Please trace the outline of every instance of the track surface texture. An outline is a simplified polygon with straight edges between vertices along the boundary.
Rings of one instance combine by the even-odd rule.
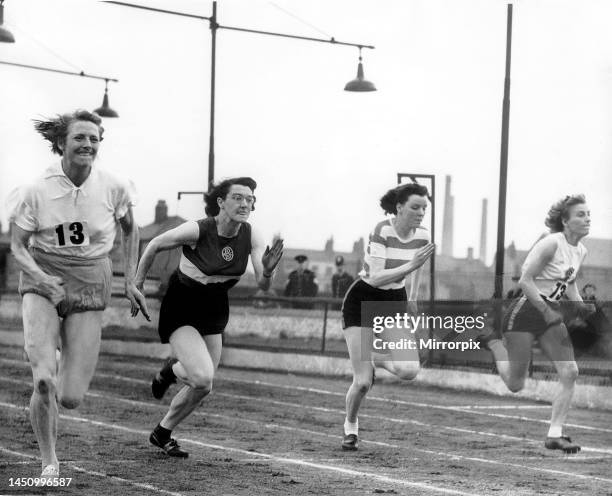
[[[10,479],[40,475],[39,453],[29,420],[27,408],[31,392],[31,374],[19,348],[4,347],[0,354],[0,494],[169,495],[357,495],[378,494],[425,495],[612,495],[612,412],[572,409],[565,431],[584,447],[576,456],[548,451],[543,446],[550,406],[530,401],[394,383],[376,383],[360,412],[360,449],[355,452],[343,452],[340,447],[344,410],[344,396],[350,381],[237,369],[220,368],[212,391],[198,410],[172,433],[190,454],[189,459],[172,459],[148,443],[149,432],[162,417],[177,386],[173,386],[161,403],[150,396],[150,380],[161,361],[102,355],[89,393],[78,410],[61,410],[57,451],[61,464],[61,477],[72,478],[70,486],[51,488],[10,486]]]

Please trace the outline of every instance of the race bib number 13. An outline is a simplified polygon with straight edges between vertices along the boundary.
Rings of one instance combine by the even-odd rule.
[[[56,246],[61,247],[88,246],[90,241],[89,238],[89,234],[86,221],[77,221],[73,222],[67,222],[62,224],[58,224],[55,229]]]
[[[559,301],[563,296],[567,288],[567,282],[557,281],[553,290],[550,295],[546,298],[550,301]]]

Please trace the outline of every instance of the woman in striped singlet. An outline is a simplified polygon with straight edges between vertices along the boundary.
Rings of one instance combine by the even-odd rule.
[[[552,233],[538,240],[526,257],[519,282],[523,295],[513,301],[504,318],[503,325],[503,342],[500,336],[492,334],[483,340],[494,356],[499,374],[512,393],[523,389],[528,372],[533,342],[537,338],[543,353],[554,365],[559,377],[560,389],[553,401],[549,432],[544,444],[547,449],[559,449],[566,453],[577,453],[581,448],[563,433],[563,426],[569,410],[578,373],[572,343],[563,320],[560,301],[567,300],[572,301],[573,311],[585,316],[595,309],[583,302],[576,285],[576,276],[587,252],[580,240],[588,235],[590,227],[590,212],[583,195],[566,196],[551,207],[545,222]]]
[[[173,357],[167,360],[152,382],[152,395],[159,400],[178,377],[184,385],[172,400],[168,412],[150,434],[150,442],[164,451],[168,456],[183,457],[189,456],[171,436],[171,431],[194,410],[211,390],[214,375],[220,360],[222,345],[222,335],[229,318],[228,290],[236,284],[245,271],[250,256],[258,287],[265,291],[270,287],[273,272],[282,257],[283,242],[278,238],[269,249],[247,221],[254,207],[256,182],[248,176],[224,180],[212,188],[205,197],[207,218],[197,221],[189,221],[154,238],[144,251],[137,270],[136,285],[141,289],[156,254],[160,251],[182,246],[182,254],[177,271],[172,275],[160,308],[159,333],[162,343],[170,343]],[[132,305],[132,315],[136,316],[138,308]]]
[[[375,364],[372,358],[377,358],[377,363],[400,378],[409,380],[415,378],[420,368],[418,349],[390,349],[386,345],[402,339],[411,338],[410,330],[398,330],[384,323],[385,317],[393,319],[397,312],[414,314],[418,312],[416,304],[419,284],[420,267],[433,255],[435,247],[430,241],[429,231],[420,226],[426,212],[428,191],[424,186],[414,183],[399,186],[388,191],[380,200],[380,205],[385,213],[395,215],[377,224],[370,236],[360,277],[350,287],[344,299],[342,309],[343,327],[353,371],[353,381],[346,395],[346,415],[342,448],[346,450],[356,450],[358,446],[358,411],[362,401],[372,385]]]

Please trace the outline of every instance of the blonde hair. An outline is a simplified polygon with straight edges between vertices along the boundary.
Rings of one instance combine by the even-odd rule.
[[[545,220],[545,225],[549,228],[551,232],[561,232],[564,230],[563,221],[569,219],[569,209],[574,205],[587,203],[583,194],[577,194],[575,195],[569,195],[553,204],[550,208],[547,216]]]

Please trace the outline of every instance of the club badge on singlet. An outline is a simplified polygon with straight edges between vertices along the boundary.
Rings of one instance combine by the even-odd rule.
[[[234,257],[234,253],[231,247],[229,246],[225,246],[221,251],[222,258],[227,262],[232,261]]]

